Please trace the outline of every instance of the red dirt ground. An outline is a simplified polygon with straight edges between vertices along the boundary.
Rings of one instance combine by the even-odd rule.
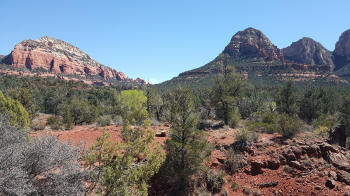
[[[324,186],[327,176],[320,177],[318,173],[316,172],[301,178],[294,178],[286,174],[283,170],[283,165],[277,170],[263,169],[263,173],[254,176],[245,172],[246,167],[242,169],[237,173],[225,177],[226,182],[221,193],[225,190],[230,195],[244,195],[242,191],[244,187],[250,187],[251,191],[258,190],[261,195],[315,195],[320,196],[325,195],[329,196],[338,195],[344,195],[344,192],[350,191],[350,186],[345,185],[337,182],[337,187],[333,189],[329,189]],[[60,140],[65,141],[70,141],[76,145],[82,142],[85,143],[85,147],[91,146],[102,133],[105,130],[111,134],[113,141],[121,141],[121,134],[122,126],[115,126],[99,127],[97,128],[93,125],[88,125],[84,126],[77,126],[71,130],[65,131],[40,131],[34,132],[30,135],[34,136],[46,134],[51,134],[59,137]],[[207,165],[216,170],[222,170],[223,166],[218,159],[224,160],[226,156],[224,150],[222,150],[222,146],[228,146],[234,142],[234,136],[237,129],[222,129],[216,130],[208,131],[208,141],[216,146],[220,146],[215,150],[213,151]],[[271,139],[280,136],[275,134],[260,134],[259,139],[265,143],[271,142]],[[259,188],[258,185],[266,182],[276,181],[279,184],[275,187],[265,188]],[[168,136],[169,127],[163,126],[153,126],[152,129],[156,131],[166,131]],[[164,144],[167,137],[155,137],[154,142]],[[239,188],[236,192],[230,187],[233,182],[239,183]],[[265,151],[274,150],[274,145],[262,150]],[[314,189],[317,186],[321,186],[319,190]]]
[[[70,142],[75,145],[81,145],[81,144],[87,148],[91,146],[104,131],[110,133],[112,141],[117,141],[122,142],[121,136],[121,132],[123,128],[122,126],[117,126],[113,125],[104,127],[97,127],[94,125],[84,125],[82,126],[76,126],[70,130],[61,130],[43,131],[39,131],[33,132],[29,135],[34,136],[34,137],[40,135],[51,135],[58,136],[59,139],[63,141]],[[159,131],[165,130],[167,133],[170,127],[162,126],[151,126],[152,130]],[[165,143],[166,137],[155,137],[154,142],[158,143],[163,144]]]

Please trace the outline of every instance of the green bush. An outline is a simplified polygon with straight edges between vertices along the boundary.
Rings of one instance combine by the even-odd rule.
[[[230,174],[237,172],[237,170],[243,167],[244,166],[243,164],[241,155],[236,153],[234,150],[230,149],[226,152],[226,159],[224,163],[224,167],[226,171]]]
[[[296,117],[293,117],[289,115],[285,114],[281,114],[280,117],[279,121],[280,129],[280,134],[284,137],[289,138],[293,138],[300,130],[301,124],[300,120]]]
[[[30,119],[33,119],[38,109],[38,108],[34,102],[35,101],[33,96],[29,89],[27,88],[15,88],[17,89],[12,89],[7,91],[7,95],[13,99],[19,101],[23,106],[25,108],[29,115]]]
[[[320,137],[327,138],[329,135],[329,128],[324,126],[320,126],[316,128],[313,132],[317,135],[322,136]]]
[[[148,114],[146,109],[146,105],[147,97],[145,96],[143,91],[139,90],[125,90],[118,94],[116,98],[119,111],[124,120],[128,120],[131,124],[136,124],[134,123],[141,124],[144,120],[148,119]]]
[[[250,195],[251,193],[251,188],[249,187],[243,187],[243,193],[246,195]]]
[[[211,170],[206,173],[206,179],[205,177],[207,188],[207,190],[213,193],[213,194],[218,193],[220,192],[225,182],[224,179],[224,174],[220,172],[216,172],[216,171]]]
[[[277,96],[276,102],[277,104],[277,108],[280,113],[285,113],[289,115],[293,115],[297,113],[297,104],[296,91],[294,85],[291,81],[288,81],[280,90]]]
[[[152,151],[151,148],[151,144],[154,138],[154,133],[146,125],[142,127],[136,127],[132,129],[127,124],[123,127],[122,136],[124,143],[115,142],[111,142],[109,138],[111,137],[108,132],[104,132],[97,140],[87,152],[84,158],[85,164],[94,171],[92,174],[92,184],[94,185],[89,192],[92,195],[147,195],[148,191],[148,180],[157,173],[163,162],[165,157],[165,154],[159,145],[152,145]],[[124,152],[122,153],[115,153],[117,152]]]
[[[62,118],[60,116],[54,115],[52,116],[47,119],[47,125],[48,125],[52,128],[50,129],[54,129],[57,130],[62,129],[63,125]]]
[[[242,97],[239,102],[239,111],[242,118],[245,119],[251,116],[251,114],[252,114],[258,111],[259,107],[262,105],[262,101],[258,97],[252,96],[250,97]]]
[[[278,131],[279,127],[277,114],[270,112],[266,112],[268,113],[264,113],[261,118],[257,121],[249,121],[247,124],[248,130],[253,132],[260,131],[272,134],[273,133],[277,131]]]
[[[95,121],[99,113],[96,106],[90,104],[88,101],[82,100],[73,99],[71,102],[62,104],[60,105],[59,110],[60,115],[63,117],[63,121],[67,129],[69,129],[73,127],[73,125],[80,125],[85,123],[89,124]]]
[[[318,117],[318,118],[313,120],[312,123],[312,124],[314,128],[321,127],[326,127],[330,129],[331,128],[336,126],[337,125],[337,121],[333,116],[325,114],[323,114]]]
[[[0,112],[4,114],[9,117],[10,122],[14,125],[18,125],[17,126],[26,128],[29,126],[30,122],[29,115],[25,108],[23,107],[21,103],[8,97],[5,97],[3,93],[0,90]]]
[[[99,116],[96,121],[99,126],[107,126],[111,125],[112,119],[113,118],[109,115],[102,115],[104,116]]]
[[[233,66],[223,66],[222,71],[215,79],[214,85],[211,92],[211,105],[213,106],[217,118],[223,120],[226,125],[231,124],[235,126],[237,123],[235,113],[239,111],[237,111],[238,101],[242,91],[244,83],[240,76],[235,72]],[[230,119],[232,121],[230,124]]]
[[[113,117],[113,124],[118,125],[124,125],[124,121],[122,117],[123,116],[117,115]]]
[[[346,136],[349,137],[350,135],[350,97],[344,97],[343,100],[343,102],[340,109],[340,123],[345,126],[345,128]]]
[[[244,151],[245,148],[249,145],[257,140],[259,136],[257,132],[249,131],[245,129],[240,129],[235,135],[235,141],[233,145],[234,150],[237,151]]]
[[[38,120],[33,120],[30,126],[31,130],[37,131],[40,130],[44,130],[46,126],[47,125],[43,122]]]
[[[239,186],[240,187],[238,183],[237,182],[233,182],[231,185],[232,190],[236,191],[239,190]]]
[[[236,108],[234,108],[233,111],[229,112],[229,119],[228,123],[229,123],[228,125],[232,128],[236,128],[238,126],[240,119],[240,115]]]

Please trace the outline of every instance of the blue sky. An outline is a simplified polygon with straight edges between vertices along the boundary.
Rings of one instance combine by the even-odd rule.
[[[0,41],[0,54],[8,54],[13,49],[14,45],[25,39],[35,39],[46,35],[64,40],[80,48],[97,61],[123,72],[130,77],[140,77],[155,83],[170,79],[184,71],[199,67],[209,62],[219,54],[237,31],[250,27],[257,28],[267,35],[274,44],[282,48],[303,37],[310,37],[323,44],[327,49],[332,50],[341,33],[350,28],[350,0],[265,0],[246,0],[242,1],[228,0],[127,0],[123,1],[115,0],[101,0],[97,1],[87,0],[61,0],[57,1],[23,0],[8,0],[1,2],[0,16],[1,20]]]

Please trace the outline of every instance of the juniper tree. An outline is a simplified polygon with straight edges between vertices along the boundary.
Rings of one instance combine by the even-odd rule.
[[[236,126],[239,119],[237,104],[238,99],[240,96],[243,86],[243,82],[240,76],[235,72],[233,67],[223,66],[221,73],[217,75],[215,79],[215,83],[212,89],[212,95],[211,102],[215,109],[216,115],[218,118],[223,120],[226,125],[231,125],[232,127]]]
[[[155,117],[159,122],[161,115],[161,110],[162,100],[160,96],[154,88],[150,87],[149,83],[145,88],[144,90],[146,98],[147,98],[146,105],[146,109],[150,117]]]
[[[84,160],[88,166],[94,170],[92,178],[95,181],[92,181],[93,185],[90,190],[90,193],[96,193],[106,195],[147,195],[148,191],[148,180],[156,173],[157,173],[164,159],[164,153],[159,146],[155,145],[152,146],[151,143],[154,137],[154,133],[146,125],[132,129],[127,125],[125,125],[122,132],[123,142],[116,142],[114,143],[109,140],[111,134],[105,132],[98,138],[96,143],[90,148]],[[151,151],[151,146],[153,147]]]
[[[277,105],[277,110],[281,113],[285,113],[292,116],[296,114],[297,112],[297,99],[294,87],[292,82],[290,81],[288,81],[280,90],[276,101]]]
[[[8,116],[8,117],[12,124],[21,127],[28,127],[30,123],[29,114],[20,102],[9,97],[4,96],[4,95],[0,90],[0,113],[4,114],[4,115]]]
[[[207,158],[210,152],[207,140],[203,132],[197,129],[197,117],[195,114],[193,96],[189,89],[178,89],[169,94],[169,121],[171,124],[170,135],[170,139],[167,140],[165,147],[167,154],[165,162],[161,169],[160,175],[164,178],[166,183],[172,187],[172,193],[177,194],[184,194],[190,187],[191,182],[190,178],[200,169],[205,158]]]

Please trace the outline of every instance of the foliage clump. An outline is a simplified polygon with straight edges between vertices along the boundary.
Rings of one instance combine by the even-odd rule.
[[[217,118],[223,120],[226,125],[230,125],[232,128],[236,127],[240,118],[238,110],[238,99],[240,96],[243,87],[243,83],[240,76],[235,72],[233,68],[224,66],[221,74],[216,77],[214,85],[212,89],[212,95],[211,102],[214,107]]]
[[[282,136],[286,138],[291,138],[295,136],[300,130],[301,126],[301,122],[300,121],[297,117],[291,116],[287,114],[281,114],[279,120],[280,129],[279,131]]]
[[[259,136],[257,132],[251,131],[244,129],[240,129],[235,135],[235,141],[232,145],[234,146],[232,146],[235,151],[240,152],[245,150],[247,146],[251,145],[254,142],[256,142]]]
[[[21,103],[8,97],[4,96],[4,95],[0,90],[0,111],[3,115],[4,114],[9,117],[9,119],[13,125],[17,125],[17,126],[26,128],[27,127],[30,125],[30,121],[28,112],[26,110],[22,105]]]
[[[295,115],[297,112],[297,99],[295,89],[292,82],[290,81],[288,81],[280,90],[276,101],[277,105],[277,109],[281,114],[284,113],[290,115]]]
[[[182,195],[188,192],[191,188],[192,181],[191,177],[197,173],[203,165],[203,160],[209,156],[211,150],[204,134],[202,131],[196,129],[197,125],[197,116],[195,115],[193,95],[189,89],[183,89],[179,88],[169,95],[169,109],[170,113],[169,120],[171,124],[170,137],[166,142],[165,148],[167,153],[165,161],[160,172],[160,176],[167,185],[172,187],[170,193],[175,194]]]
[[[207,190],[214,194],[217,193],[219,193],[222,189],[223,186],[225,182],[224,177],[224,173],[215,171],[209,171],[206,173],[205,182],[206,180]]]
[[[123,142],[118,142],[114,143],[109,140],[110,136],[109,132],[104,132],[97,140],[97,141],[90,149],[84,159],[87,165],[95,170],[95,171],[92,177],[94,186],[91,187],[90,192],[105,195],[147,195],[148,191],[148,180],[156,173],[157,173],[165,157],[164,153],[159,146],[154,146],[151,152],[151,143],[154,137],[154,133],[149,129],[147,125],[131,129],[129,125],[125,125],[122,132]]]
[[[0,115],[0,175],[0,195],[79,195],[84,194],[85,190],[84,181],[88,180],[88,170],[83,170],[79,164],[81,152],[79,148],[73,147],[72,145],[60,142],[56,137],[50,136],[40,136],[28,139],[27,134],[23,131],[14,126],[10,125],[4,117]]]
[[[244,167],[243,158],[241,154],[236,152],[235,150],[231,149],[230,149],[226,151],[226,159],[224,163],[224,167],[227,172],[232,175],[233,174],[239,170],[237,169],[241,169],[240,168]]]
[[[116,96],[116,104],[118,108],[119,113],[120,113],[124,120],[128,120],[131,124],[141,124],[144,120],[148,119],[148,115],[146,106],[147,100],[147,98],[142,90],[125,90],[118,94]]]

